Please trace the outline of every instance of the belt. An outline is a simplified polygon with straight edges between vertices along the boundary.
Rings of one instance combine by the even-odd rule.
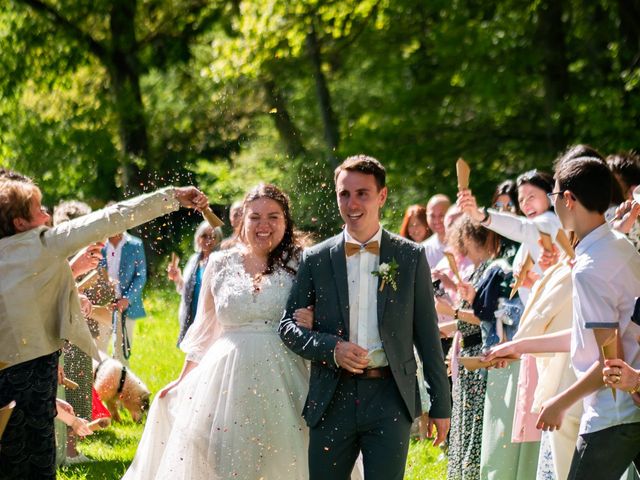
[[[358,374],[350,372],[344,369],[341,370],[341,377],[345,378],[366,379],[383,379],[388,378],[392,376],[391,370],[389,366],[383,366],[385,367],[373,368],[365,369],[363,373]]]
[[[463,337],[461,343],[461,347],[464,348],[468,348],[482,344],[482,337],[481,333],[474,333],[476,334],[471,334]]]

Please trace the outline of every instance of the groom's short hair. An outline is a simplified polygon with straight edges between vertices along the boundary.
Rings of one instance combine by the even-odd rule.
[[[334,175],[334,183],[336,183],[339,175],[342,171],[353,171],[375,176],[374,177],[379,191],[386,186],[386,171],[383,165],[375,158],[362,154],[347,157],[335,170]]]

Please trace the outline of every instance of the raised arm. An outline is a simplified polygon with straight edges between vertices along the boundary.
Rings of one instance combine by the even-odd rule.
[[[63,257],[68,257],[90,243],[96,242],[149,221],[160,216],[177,210],[181,206],[201,209],[207,205],[208,201],[205,195],[194,187],[167,187],[151,193],[135,197],[64,223],[53,228],[44,230],[41,237],[43,245],[55,255]]]

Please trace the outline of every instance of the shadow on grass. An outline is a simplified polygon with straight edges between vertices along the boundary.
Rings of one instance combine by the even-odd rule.
[[[58,469],[57,480],[73,479],[102,480],[115,480],[121,478],[128,467],[130,462],[125,462],[118,460],[97,460],[92,462],[79,465],[64,466]]]

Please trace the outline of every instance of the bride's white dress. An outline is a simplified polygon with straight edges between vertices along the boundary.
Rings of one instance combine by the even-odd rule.
[[[164,398],[156,398],[152,404],[135,458],[123,479],[187,479],[292,480],[308,478],[307,455],[308,433],[301,414],[308,387],[308,370],[303,360],[285,347],[277,334],[278,322],[284,310],[293,279],[292,275],[282,270],[266,275],[256,284],[245,271],[240,253],[234,250],[213,254],[205,272],[197,317],[181,347],[187,352],[187,358],[200,363]]]

